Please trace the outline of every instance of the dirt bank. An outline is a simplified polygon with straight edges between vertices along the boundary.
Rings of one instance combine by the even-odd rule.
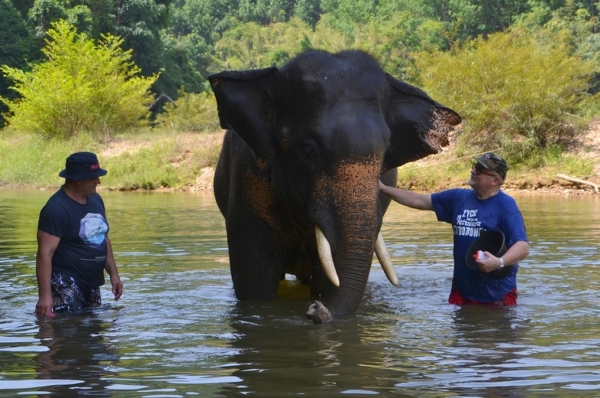
[[[556,166],[549,166],[533,170],[518,171],[514,170],[509,171],[507,180],[503,186],[504,191],[520,191],[575,195],[598,195],[594,186],[587,184],[592,183],[600,188],[600,118],[587,125],[587,129],[584,133],[571,143],[563,154],[564,157],[576,157],[593,166],[590,175],[572,175]],[[432,168],[440,170],[459,159],[455,153],[452,138],[451,143],[440,154],[432,155],[419,161],[405,165],[403,168]],[[468,178],[468,170],[465,170],[464,175],[458,175],[449,179],[440,180],[437,187],[434,191],[455,187],[465,186]],[[431,189],[419,184],[418,176],[404,188],[420,191],[430,191]],[[563,175],[585,181],[585,183],[574,182],[558,176]]]
[[[565,171],[545,168],[525,173],[512,173],[507,180],[503,188],[507,191],[524,191],[563,194],[574,194],[578,195],[591,194],[597,194],[593,186],[574,182],[560,178],[556,175]],[[600,185],[600,118],[589,124],[588,129],[569,146],[565,155],[576,156],[593,165],[593,171],[591,175],[577,177],[583,180]],[[208,134],[187,133],[178,134],[176,138],[185,147],[200,147],[214,144],[222,139],[222,132],[218,133]],[[153,143],[145,142],[114,141],[110,143],[106,149],[99,155],[108,157],[117,155],[125,151],[133,151]],[[202,174],[192,183],[182,189],[189,192],[211,191],[214,172],[213,168],[208,167],[201,170]],[[415,166],[424,165],[428,167],[442,167],[446,163],[456,158],[453,154],[452,145],[439,154],[430,156],[423,160],[414,163]],[[440,186],[440,190],[450,186]]]
[[[576,178],[596,185],[596,187],[587,184],[570,181],[557,176],[567,174],[561,170],[549,172],[545,169],[541,169],[535,173],[538,174],[532,179],[527,179],[522,176],[516,176],[511,181],[507,181],[505,185],[505,190],[521,190],[545,192],[549,192],[561,194],[598,194],[597,189],[600,189],[600,119],[597,119],[588,125],[586,132],[573,141],[562,156],[573,156],[584,160],[584,163],[593,165],[592,174]]]

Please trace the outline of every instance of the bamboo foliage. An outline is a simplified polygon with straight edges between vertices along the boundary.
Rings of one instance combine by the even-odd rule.
[[[148,105],[153,101],[149,89],[158,76],[146,77],[139,76],[140,70],[132,61],[132,53],[121,49],[122,39],[111,35],[104,35],[102,40],[96,44],[84,34],[77,33],[74,27],[66,22],[61,21],[53,24],[53,28],[48,31],[46,45],[43,50],[46,61],[32,65],[30,72],[4,66],[0,70],[14,82],[12,89],[20,95],[22,99],[12,101],[5,98],[0,99],[11,110],[6,120],[17,130],[37,133],[47,138],[56,137],[71,137],[85,131],[95,134],[108,134],[116,130],[137,126],[148,117]]]

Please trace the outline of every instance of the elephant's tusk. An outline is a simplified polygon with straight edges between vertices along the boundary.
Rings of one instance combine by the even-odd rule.
[[[379,233],[375,245],[375,252],[384,272],[388,279],[394,286],[398,286],[398,278],[393,266],[385,245],[383,238],[381,233]]]
[[[334,264],[331,252],[331,248],[329,243],[321,230],[318,226],[315,226],[316,241],[317,245],[318,252],[322,267],[326,275],[332,284],[339,288],[340,283]]]

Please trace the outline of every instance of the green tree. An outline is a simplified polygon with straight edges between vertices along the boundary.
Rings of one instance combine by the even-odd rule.
[[[470,151],[495,149],[499,146],[507,149],[510,158],[518,163],[539,149],[569,141],[576,132],[578,119],[571,116],[579,113],[584,105],[594,99],[587,94],[588,81],[595,70],[595,63],[583,61],[571,55],[571,49],[557,39],[542,44],[520,30],[512,30],[505,33],[493,33],[487,40],[481,37],[454,48],[452,52],[423,54],[417,58],[417,65],[421,73],[421,84],[430,95],[459,112],[464,117],[464,128],[460,140],[462,147]]]
[[[178,85],[188,91],[194,93],[208,90],[208,83],[198,70],[192,66],[192,62],[189,57],[189,52],[186,47],[178,42],[172,37],[167,36],[161,40],[165,44],[165,49],[163,53],[163,62],[170,67],[164,69],[159,79],[154,86],[154,90],[167,95],[172,98],[178,98],[179,92],[175,89]]]
[[[52,22],[62,19],[67,19],[67,12],[64,4],[58,0],[34,0],[34,2],[28,13],[28,18],[29,22],[34,28],[36,35],[40,38],[44,37]]]
[[[32,7],[34,0],[11,0],[12,3],[15,8],[16,9],[20,12],[23,19],[26,20],[27,18],[28,12],[31,7]]]
[[[19,13],[11,4],[8,0],[0,0],[0,64],[7,64],[13,66],[25,66],[26,60],[30,57],[34,43],[32,39],[31,35]]]
[[[321,7],[321,0],[298,0],[294,7],[294,15],[301,19],[303,21],[313,27],[315,27],[320,18],[322,12]]]
[[[467,36],[471,37],[505,30],[512,24],[512,20],[514,16],[530,11],[530,6],[528,1],[520,0],[458,0],[456,1],[450,1],[448,9],[454,21],[462,25],[463,37]]]
[[[35,48],[35,41],[31,33],[27,28],[24,20],[18,10],[7,0],[0,0],[0,65],[6,65],[17,68],[27,68],[27,59],[31,59]],[[0,96],[12,99],[16,98],[16,93],[8,88],[12,82],[4,76],[0,74]],[[8,110],[6,106],[0,103],[0,113],[4,113]],[[4,126],[4,118],[0,118],[0,127]]]
[[[567,0],[565,6],[554,11],[551,18],[541,27],[535,27],[531,30],[540,41],[546,41],[550,38],[557,38],[573,49],[573,54],[585,60],[593,62],[597,65],[597,70],[590,89],[593,92],[600,92],[600,18],[597,13],[594,14],[582,4],[571,0]],[[600,10],[600,4],[597,4],[598,9]]]
[[[224,29],[230,27],[226,22],[229,16],[235,15],[238,4],[229,0],[180,0],[175,2],[172,8],[171,22],[169,26],[169,33],[176,37],[195,34],[203,38],[205,42],[212,45],[219,39]]]
[[[198,94],[181,92],[178,97],[177,102],[164,104],[165,111],[157,116],[155,123],[165,128],[172,129],[178,132],[212,132],[220,129],[220,125],[215,97],[212,93],[204,92]]]
[[[43,37],[52,22],[63,19],[75,26],[80,33],[85,33],[93,39],[100,39],[104,33],[123,37],[123,48],[132,50],[132,56],[143,75],[148,77],[161,72],[158,80],[153,87],[154,92],[176,96],[179,88],[183,86],[188,92],[204,86],[202,74],[193,72],[194,62],[184,53],[188,50],[176,40],[170,40],[167,46],[162,40],[168,37],[164,32],[169,25],[170,7],[173,0],[68,0],[35,0],[29,12],[29,23],[34,27],[38,37]]]
[[[341,32],[346,36],[353,37],[361,26],[368,23],[375,14],[377,5],[377,0],[357,0],[353,1],[335,0],[326,0],[321,2],[321,7],[326,16],[325,22],[333,28]]]
[[[172,0],[125,0],[118,3],[115,11],[116,17],[116,22],[111,33],[120,36],[124,39],[125,48],[132,50],[134,59],[136,63],[142,70],[145,75],[150,75],[159,72],[163,65],[161,61],[161,53],[164,49],[161,40],[160,33],[161,29],[166,27],[168,23],[168,7]]]
[[[79,23],[77,19],[73,17],[69,18],[69,21],[74,24],[79,32],[86,33],[92,38],[96,39],[100,37],[101,34],[109,33],[116,34],[114,28],[117,24],[117,15],[115,11],[115,0],[92,0],[72,1],[73,8],[80,8],[82,14],[88,14],[89,16],[85,24]]]
[[[180,46],[184,49],[192,67],[202,76],[208,76],[210,70],[214,70],[213,65],[217,63],[214,53],[213,46],[207,44],[203,37],[193,33],[177,39],[176,41],[178,46]],[[188,89],[189,93],[194,90]]]
[[[292,14],[295,1],[275,0],[239,0],[238,18],[244,22],[255,22],[261,25],[267,25],[272,23],[283,22],[287,21]]]
[[[176,47],[187,55],[188,68],[180,67],[180,69],[194,69],[196,74],[201,77],[203,83],[205,82],[204,77],[209,75],[209,70],[217,70],[213,66],[218,63],[214,55],[214,43],[220,39],[223,32],[240,24],[239,20],[234,16],[238,4],[237,0],[179,0],[174,3],[172,10],[171,22],[164,40],[167,50]],[[178,84],[180,86],[185,85],[185,92],[197,92],[192,84]],[[202,83],[197,85],[205,87]]]
[[[262,26],[254,22],[242,24],[235,29],[225,32],[224,37],[215,44],[215,54],[220,63],[213,65],[217,69],[245,69],[262,68],[270,66],[280,66],[301,52],[313,48],[330,49],[333,43],[338,44],[335,40],[340,34],[324,27],[314,31],[305,23],[298,18],[293,18],[287,23],[279,23],[266,26]],[[335,46],[334,51],[339,49]]]
[[[3,65],[0,70],[16,83],[12,88],[22,97],[18,102],[2,97],[0,99],[12,112],[7,121],[17,130],[38,133],[45,137],[70,137],[84,131],[96,134],[105,134],[139,125],[145,121],[148,115],[148,106],[152,101],[152,97],[148,90],[158,76],[148,78],[139,76],[140,70],[131,60],[131,50],[125,51],[121,48],[123,39],[108,34],[96,45],[87,35],[77,32],[73,26],[64,21],[54,22],[47,34],[46,46],[43,50],[47,61],[33,65],[28,72]]]
[[[166,94],[176,99],[179,88],[184,87],[187,92],[194,92],[202,88],[204,80],[201,73],[194,70],[194,65],[190,57],[186,54],[187,48],[176,40],[163,41],[169,36],[164,34],[170,23],[170,7],[174,0],[130,0],[112,1],[112,11],[109,4],[99,7],[100,1],[78,0],[79,3],[89,3],[93,10],[101,10],[102,19],[96,23],[100,33],[110,33],[123,38],[123,48],[132,50],[132,57],[144,76],[149,77],[159,73],[159,78],[151,89],[158,94]]]

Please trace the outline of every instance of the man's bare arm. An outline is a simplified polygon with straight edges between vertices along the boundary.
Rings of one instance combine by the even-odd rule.
[[[529,243],[526,241],[517,241],[511,246],[505,254],[501,256],[505,266],[509,266],[518,262],[527,256],[529,252]],[[487,251],[485,253],[487,258],[484,260],[476,260],[480,270],[487,273],[494,271],[500,266],[500,259]]]
[[[52,313],[53,301],[51,289],[52,258],[60,240],[60,238],[39,230],[37,232],[38,249],[36,257],[36,274],[38,286],[38,291],[39,297],[36,306],[36,315],[42,315]]]
[[[107,258],[105,266],[105,269],[109,275],[113,293],[116,301],[118,301],[122,294],[123,289],[123,285],[119,275],[110,240],[108,236],[106,236],[107,246]]]
[[[421,194],[406,190],[388,186],[379,181],[379,190],[398,203],[415,209],[424,210],[433,210],[432,200],[430,194]]]

